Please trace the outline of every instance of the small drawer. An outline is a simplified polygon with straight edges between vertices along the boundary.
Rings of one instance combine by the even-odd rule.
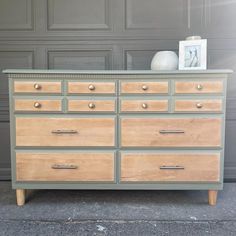
[[[142,113],[149,112],[168,112],[168,100],[127,100],[123,99],[122,101],[121,99],[121,112],[144,112]]]
[[[143,182],[145,181],[166,182],[220,182],[220,153],[198,153],[194,154],[186,153],[141,153],[123,153],[121,156],[121,182]]]
[[[81,100],[69,99],[68,102],[68,111],[71,112],[89,112],[93,113],[100,112],[110,112],[114,113],[116,111],[116,107],[115,100]]]
[[[57,99],[53,100],[52,99],[48,100],[44,99],[20,99],[16,98],[15,101],[14,105],[15,111],[24,112],[24,111],[27,112],[61,112],[62,110],[62,103],[61,99]]]
[[[178,94],[218,94],[223,93],[223,81],[176,81],[175,84],[175,93]]]
[[[168,94],[168,82],[152,82],[145,81],[141,82],[121,82],[121,94]]]
[[[63,152],[38,153],[34,152],[35,153],[26,152],[28,153],[20,152],[16,152],[16,180],[19,181],[83,181],[93,181],[97,182],[101,181],[114,182],[114,152],[103,152],[95,153],[82,152],[78,153],[74,152],[67,152],[63,151]]]
[[[176,101],[175,99],[174,110],[176,112],[202,112],[217,113],[222,112],[222,100],[220,99],[213,99],[209,100],[203,99],[199,100],[185,100],[177,99]]]
[[[14,93],[33,93],[38,94],[42,93],[42,94],[46,93],[53,94],[60,94],[62,91],[62,86],[60,81],[14,81]]]
[[[116,93],[115,89],[116,90],[115,82],[80,82],[77,81],[73,82],[68,82],[68,93],[71,94],[114,94]]]

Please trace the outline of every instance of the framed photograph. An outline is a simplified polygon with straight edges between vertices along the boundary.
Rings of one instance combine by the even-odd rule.
[[[203,70],[207,69],[207,42],[206,38],[201,40],[192,40],[180,41],[179,44],[179,70]]]

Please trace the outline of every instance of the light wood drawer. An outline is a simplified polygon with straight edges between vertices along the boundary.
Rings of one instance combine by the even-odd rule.
[[[19,181],[110,181],[108,182],[114,181],[114,153],[65,153],[59,152],[57,153],[16,153],[16,180]]]
[[[17,93],[46,93],[59,94],[62,92],[61,83],[60,81],[14,81],[14,92]]]
[[[144,112],[142,113],[149,112],[167,112],[168,110],[168,100],[127,100],[123,99],[125,100],[121,100],[121,112]]]
[[[63,118],[53,117],[55,118],[37,117],[16,117],[16,146],[115,146],[115,118],[94,118],[96,117],[87,118],[77,117]]]
[[[116,89],[115,82],[81,82],[75,81],[73,82],[68,82],[68,93],[71,94],[116,94],[115,87]]]
[[[54,112],[58,112],[62,111],[62,103],[61,99],[57,99],[53,100],[52,99],[48,100],[44,99],[15,99],[14,108],[15,106],[15,111],[22,111],[22,112],[26,111],[39,112],[50,112],[48,111]]]
[[[222,100],[220,99],[212,99],[192,100],[185,100],[177,99],[176,101],[175,99],[174,110],[177,112],[222,112]]]
[[[144,82],[121,82],[121,93],[124,94],[163,94],[168,94],[168,82],[148,82],[142,81]]]
[[[69,99],[68,102],[68,111],[75,112],[114,112],[116,111],[116,107],[115,100],[78,100]]]
[[[121,118],[121,146],[124,147],[192,147],[221,147],[221,122],[222,124],[221,118]]]
[[[127,153],[121,155],[121,181],[125,182],[129,181],[133,182],[138,181],[149,181],[172,182],[220,182],[220,154],[214,153],[201,153],[197,154],[181,153],[177,154],[163,153]]]
[[[203,94],[207,93],[211,94],[218,93],[223,93],[223,81],[182,81],[176,81],[175,84],[175,93],[178,94],[199,94],[203,93]]]

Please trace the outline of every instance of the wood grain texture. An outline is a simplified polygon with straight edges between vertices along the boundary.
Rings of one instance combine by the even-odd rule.
[[[47,93],[58,94],[62,92],[61,86],[61,82],[53,81],[44,81],[38,80],[32,81],[32,80],[30,81],[14,81],[14,92],[17,93]],[[35,84],[37,84],[41,87],[39,89],[35,89]]]
[[[56,118],[34,117],[16,117],[16,145],[19,146],[114,146],[115,142],[115,118]],[[53,134],[52,131],[54,130],[74,130],[78,133],[70,134]]]
[[[16,177],[17,181],[114,181],[114,153],[16,153]],[[53,169],[52,166],[56,164],[65,165],[73,165],[77,166],[77,169]]]
[[[94,113],[95,112],[114,112],[116,111],[116,107],[115,100],[77,100],[69,99],[68,102],[68,111],[88,112]],[[92,108],[90,108],[89,105],[92,104],[95,106]]]
[[[168,112],[168,100],[129,100],[122,99],[121,102],[121,112]],[[145,105],[144,107],[142,106]]]
[[[25,203],[25,197],[26,193],[25,189],[16,189],[16,201],[18,206],[23,206]]]
[[[219,182],[220,178],[220,154],[211,154],[207,153],[203,154],[202,153],[196,154],[180,153],[176,154],[166,153],[142,153],[130,153],[122,154],[121,159],[121,181],[145,181],[182,182]],[[159,169],[163,166],[180,166],[184,168],[184,169],[171,170],[167,169]]]
[[[218,191],[216,190],[209,190],[208,193],[208,197],[209,205],[214,206],[216,205],[217,201],[217,195]]]
[[[52,100],[38,99],[34,98],[36,99],[15,99],[15,105],[14,103],[15,111],[32,111],[37,112],[48,111],[57,112],[62,111],[62,102],[60,99],[56,100]],[[35,107],[35,103],[39,103],[40,105],[39,107]]]
[[[196,94],[207,93],[213,94],[216,93],[223,93],[223,81],[202,81],[198,80],[200,81],[190,81],[186,82],[180,81],[175,82],[175,93],[180,94],[191,94],[198,93]],[[199,90],[198,88],[197,88],[199,84],[203,88]]]
[[[176,101],[175,99],[174,110],[176,112],[195,112],[199,113],[204,112],[222,112],[222,99],[210,99],[186,100],[177,99]],[[202,106],[203,107],[198,108],[198,104]]]
[[[115,82],[93,82],[95,81],[87,82],[80,82],[77,81],[73,82],[68,82],[68,93],[73,94],[115,94]],[[91,90],[89,88],[90,85],[94,86],[94,88],[95,89]]]
[[[124,147],[221,147],[221,128],[222,122],[220,118],[121,118],[121,146]],[[162,130],[173,131],[183,131],[183,133],[172,133],[164,134],[159,132]]]
[[[121,93],[136,94],[167,94],[168,92],[168,82],[152,82],[146,81],[140,82],[142,81],[132,82],[128,82],[122,81],[121,84]],[[145,90],[143,90],[143,86],[145,86],[148,88]]]

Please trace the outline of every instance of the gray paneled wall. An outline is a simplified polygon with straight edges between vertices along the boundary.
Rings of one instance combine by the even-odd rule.
[[[230,68],[236,70],[236,0],[119,0],[0,0],[0,69],[8,68],[77,69],[149,69],[152,56],[159,50],[173,50],[178,51],[178,41],[189,35],[200,35],[208,39],[208,68]],[[228,88],[226,136],[226,158],[225,179],[236,179],[236,140],[234,136],[236,132],[236,74],[234,74]],[[0,179],[10,179],[9,127],[7,79],[4,75],[0,73]]]

